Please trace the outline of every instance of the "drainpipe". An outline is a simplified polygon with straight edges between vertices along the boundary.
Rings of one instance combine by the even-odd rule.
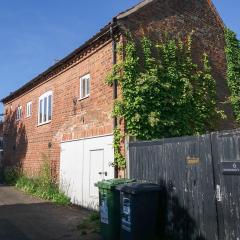
[[[112,62],[114,66],[117,62],[117,45],[116,40],[114,34],[114,30],[112,29],[116,26],[117,20],[118,19],[114,18],[113,17],[110,29],[110,33],[112,41]],[[117,87],[118,84],[116,80],[114,80],[113,85],[113,100],[116,100],[118,96]],[[117,126],[117,119],[115,116],[113,119],[113,128],[114,130]],[[117,178],[118,176],[118,170],[117,166],[115,166],[114,177]]]

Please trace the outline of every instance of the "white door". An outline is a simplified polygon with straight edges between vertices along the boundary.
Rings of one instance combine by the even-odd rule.
[[[98,189],[95,185],[95,183],[104,179],[110,179],[114,177],[114,169],[112,165],[114,158],[113,143],[112,145],[113,139],[112,135],[105,137],[100,137],[69,142],[63,143],[61,145],[60,175],[60,187],[71,199],[72,203],[76,204],[92,209],[98,209]]]
[[[88,139],[84,141],[84,162],[83,183],[84,181],[83,188],[84,193],[83,206],[90,208],[96,208],[98,203],[98,188],[94,186],[95,183],[104,179],[109,179],[114,178],[114,169],[111,165],[113,162],[114,155],[113,146],[113,137],[106,137],[104,138],[96,138]],[[90,204],[94,204],[93,206]]]

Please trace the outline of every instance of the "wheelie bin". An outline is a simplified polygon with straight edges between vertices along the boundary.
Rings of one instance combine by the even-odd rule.
[[[159,185],[155,184],[134,182],[135,183],[124,184],[117,187],[120,192],[121,224],[121,231],[120,235],[122,240],[153,240],[155,236],[157,224],[159,205],[159,200],[161,188]]]
[[[99,189],[99,204],[100,212],[101,230],[101,234],[103,238],[103,240],[118,240],[120,237],[120,195],[119,191],[116,190],[116,186],[126,183],[132,182],[135,180],[123,179],[112,179],[110,180],[106,180],[99,182],[95,184]]]

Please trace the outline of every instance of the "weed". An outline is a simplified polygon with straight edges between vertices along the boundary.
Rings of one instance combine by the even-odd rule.
[[[10,184],[11,183],[21,190],[32,195],[48,200],[60,205],[66,205],[70,204],[70,199],[66,196],[65,196],[63,192],[60,191],[58,186],[53,180],[52,182],[51,172],[51,168],[49,159],[44,154],[43,156],[43,163],[37,176],[33,178],[28,177],[23,174],[20,174],[20,173],[19,169],[11,168],[6,172],[6,178],[5,176],[6,183]]]
[[[89,217],[83,220],[77,227],[78,230],[80,230],[82,235],[86,235],[92,233],[99,233],[100,231],[100,220],[99,213],[95,212],[92,212]]]

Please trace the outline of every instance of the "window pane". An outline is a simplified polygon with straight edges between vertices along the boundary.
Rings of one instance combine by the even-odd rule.
[[[16,119],[19,120],[22,118],[22,107],[20,106],[21,107],[17,107],[16,114]]]
[[[48,120],[50,121],[52,118],[52,97],[50,94],[48,97]]]
[[[40,100],[39,109],[39,123],[40,123],[44,122],[42,120],[42,110],[43,100]]]
[[[27,117],[31,116],[32,103],[28,103],[27,106]]]
[[[86,95],[89,95],[90,91],[89,92],[90,88],[90,78],[87,78],[86,81],[87,82],[86,87]]]
[[[82,80],[82,97],[85,97],[86,95],[86,83],[84,77]]]
[[[30,103],[29,106],[29,116],[31,116],[32,108],[32,103]]]
[[[26,112],[28,118],[29,115],[29,102],[27,105]]]
[[[47,121],[47,97],[45,97],[44,100],[44,108],[43,115],[44,113],[43,122],[45,122]]]

